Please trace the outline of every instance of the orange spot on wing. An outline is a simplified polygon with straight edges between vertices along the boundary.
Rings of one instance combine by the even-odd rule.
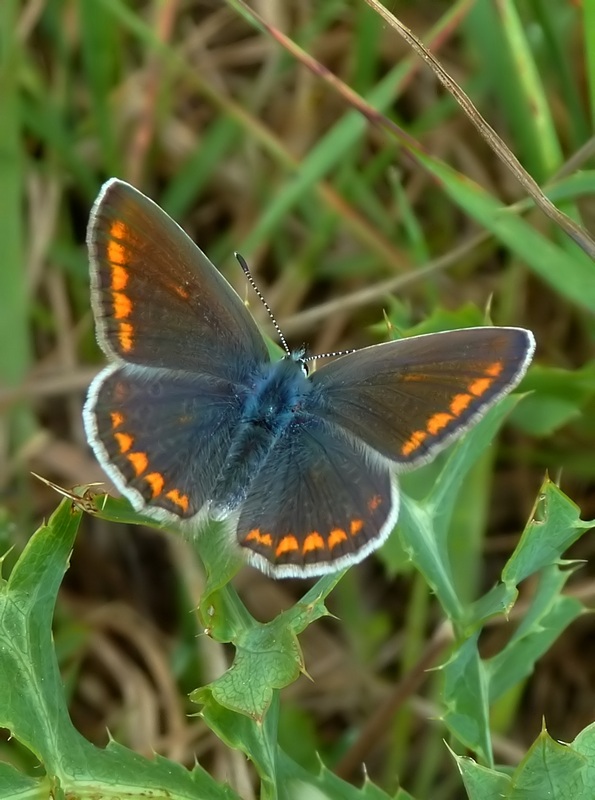
[[[113,292],[113,301],[114,315],[116,319],[124,319],[130,316],[133,306],[132,302],[127,295],[121,292]]]
[[[368,502],[368,508],[370,511],[374,511],[381,505],[382,501],[382,497],[379,495],[374,495]]]
[[[119,453],[125,453],[130,450],[134,443],[134,438],[132,435],[125,433],[115,433],[114,436],[118,445]]]
[[[129,387],[123,382],[119,381],[115,384],[114,391],[114,398],[120,403],[126,400],[128,396],[129,391]]]
[[[128,272],[124,267],[112,262],[111,279],[112,277],[111,288],[115,291],[120,291],[124,290],[128,282],[129,276]]]
[[[284,554],[289,552],[298,550],[299,546],[296,537],[292,535],[287,535],[282,537],[277,546],[275,553],[276,556],[280,556]]]
[[[189,291],[183,286],[178,284],[172,284],[172,287],[171,287],[176,294],[183,299],[188,299],[190,295]]]
[[[415,431],[407,441],[402,445],[401,450],[402,455],[407,456],[419,448],[427,437],[427,433],[423,431]]]
[[[110,412],[110,416],[113,428],[116,428],[123,424],[124,418],[123,413],[115,411],[117,412]]]
[[[133,335],[134,331],[134,327],[129,323],[120,323],[119,327],[118,340],[121,347],[124,352],[128,352],[132,349],[134,341]]]
[[[180,493],[178,489],[173,489],[166,493],[166,497],[175,505],[179,506],[184,513],[187,512],[189,505],[189,500],[187,495]]]
[[[454,396],[450,404],[450,411],[456,416],[460,416],[467,408],[472,401],[474,397],[470,394],[462,393]]]
[[[437,413],[430,417],[427,423],[427,429],[430,434],[434,435],[438,433],[450,423],[453,419],[452,415],[445,413]]]
[[[135,452],[134,453],[130,453],[127,457],[133,468],[137,476],[140,476],[146,469],[148,465],[148,458],[145,452]]]
[[[362,530],[363,526],[363,521],[360,519],[353,519],[350,524],[350,532],[351,536],[355,536]]]
[[[125,223],[121,220],[116,219],[112,221],[110,228],[110,235],[115,239],[123,239],[127,238],[128,229]]]
[[[342,529],[335,528],[331,531],[327,539],[328,548],[332,550],[332,549],[342,542],[347,540],[347,536],[346,532]]]
[[[128,260],[126,250],[121,243],[111,240],[108,244],[107,250],[108,260],[112,265],[121,267],[126,265]]]
[[[485,374],[491,377],[498,377],[501,373],[504,367],[503,362],[494,362],[485,370]]]
[[[318,532],[311,532],[306,538],[303,545],[302,550],[303,554],[316,550],[324,549],[325,545],[323,538]]]
[[[468,389],[471,394],[477,397],[480,397],[485,394],[493,382],[493,379],[489,378],[484,378],[476,380],[468,386]]]
[[[423,374],[411,372],[412,373],[404,373],[400,376],[402,380],[411,382],[418,381],[422,382],[427,380],[427,377]]]
[[[245,541],[252,541],[265,547],[270,548],[272,547],[272,536],[268,533],[261,533],[260,529],[253,529],[246,535]]]
[[[153,472],[147,475],[143,478],[147,481],[151,489],[152,495],[153,498],[161,494],[164,484],[164,478],[162,474],[157,472]]]

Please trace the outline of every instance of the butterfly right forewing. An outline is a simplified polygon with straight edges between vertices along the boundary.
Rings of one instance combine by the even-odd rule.
[[[471,426],[505,394],[514,388],[525,373],[534,351],[534,337],[529,331],[517,328],[485,327],[451,331],[408,338],[366,348],[344,356],[316,371],[311,378],[315,393],[316,412],[324,419],[331,421],[397,465],[411,467],[424,463]]]

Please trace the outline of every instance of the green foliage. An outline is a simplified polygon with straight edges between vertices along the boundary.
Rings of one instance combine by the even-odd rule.
[[[591,526],[556,484],[545,478],[524,531],[490,590],[481,596],[489,502],[500,462],[526,469],[536,487],[545,471],[564,467],[564,486],[592,485],[595,475],[595,363],[592,359],[595,301],[592,261],[566,235],[535,212],[533,201],[504,204],[516,192],[500,162],[475,136],[449,94],[429,91],[427,75],[410,90],[422,62],[406,56],[396,35],[363,0],[330,0],[278,9],[294,43],[317,55],[359,95],[339,97],[256,25],[239,0],[219,4],[132,3],[121,0],[0,2],[0,225],[3,261],[0,271],[0,404],[7,417],[0,435],[2,479],[18,485],[0,514],[4,577],[0,585],[0,723],[13,738],[0,754],[0,798],[237,798],[198,765],[189,770],[163,757],[145,759],[113,741],[103,750],[90,745],[72,725],[54,648],[64,653],[64,631],[50,632],[57,594],[74,544],[81,513],[66,500],[20,553],[19,544],[33,528],[31,496],[18,466],[47,438],[46,417],[34,414],[47,395],[21,389],[32,370],[34,346],[51,369],[66,352],[61,375],[68,386],[75,360],[98,362],[88,309],[88,270],[82,241],[84,218],[102,180],[113,173],[134,181],[194,233],[219,266],[238,249],[277,281],[272,290],[285,332],[298,343],[353,316],[347,347],[366,327],[372,339],[470,326],[493,320],[537,328],[538,356],[516,397],[508,398],[435,463],[402,478],[402,510],[398,528],[378,555],[387,575],[411,576],[414,595],[404,615],[401,668],[405,675],[420,660],[437,605],[453,631],[453,642],[430,677],[436,724],[420,747],[410,706],[394,714],[382,784],[396,800],[454,797],[462,782],[470,798],[591,798],[595,781],[594,727],[590,725],[567,746],[554,742],[544,729],[514,769],[497,764],[494,730],[506,729],[535,665],[585,608],[566,585],[580,566],[565,554]],[[321,625],[330,591],[342,633],[362,663],[376,658],[395,626],[395,607],[370,610],[375,587],[358,585],[358,570],[321,579],[291,608],[268,622],[254,620],[231,583],[243,561],[220,546],[222,533],[215,524],[195,542],[208,579],[197,610],[202,631],[234,652],[231,668],[202,686],[192,657],[184,667],[193,710],[223,743],[249,759],[264,798],[362,800],[390,797],[368,778],[353,786],[334,774],[337,758],[358,734],[355,724],[331,750],[307,709],[283,717],[286,687],[308,673],[299,638],[309,624]],[[595,118],[595,3],[458,1],[424,5],[436,13],[433,27],[416,31],[440,58],[445,44],[467,82],[466,89],[552,201],[572,219],[585,221],[595,188],[595,171],[587,150]],[[93,514],[113,522],[155,525],[120,500],[98,495]],[[497,653],[482,654],[481,638],[496,623],[512,631]],[[377,116],[367,117],[353,107],[355,99],[389,116],[392,126],[379,131]],[[203,60],[189,34],[204,14],[207,20]],[[499,449],[492,444],[505,420],[513,432]],[[404,16],[417,4],[383,4]],[[410,794],[396,786],[397,772],[405,775]],[[445,764],[445,737],[454,756]],[[478,233],[468,246],[469,221]],[[300,312],[303,297],[315,307]]]
[[[402,520],[397,529],[403,550],[434,591],[455,631],[455,643],[443,668],[442,719],[456,745],[473,751],[484,766],[463,758],[457,760],[470,796],[506,790],[505,797],[538,797],[547,774],[555,774],[560,787],[577,786],[593,768],[588,759],[592,736],[586,730],[571,748],[556,745],[544,732],[512,777],[493,769],[489,709],[508,691],[527,677],[536,661],[583,609],[581,602],[561,594],[571,569],[562,559],[563,551],[593,524],[581,521],[575,507],[552,482],[545,482],[530,520],[495,589],[471,605],[464,603],[453,578],[448,542],[451,518],[465,477],[517,400],[510,397],[502,402],[451,451],[429,493],[419,501],[404,496]],[[1,797],[16,797],[22,785],[38,792],[51,785],[82,796],[146,793],[150,796],[222,798],[236,796],[229,788],[218,785],[198,766],[189,772],[160,757],[149,762],[113,742],[101,751],[82,739],[69,720],[51,637],[51,621],[57,594],[73,545],[82,512],[66,498],[51,519],[32,537],[7,580],[3,579],[0,600],[0,724],[36,755],[47,774],[31,780],[9,768],[0,771]],[[280,749],[278,742],[280,689],[292,683],[305,669],[297,635],[327,612],[323,601],[341,578],[341,574],[322,578],[291,608],[264,625],[253,619],[230,584],[221,581],[221,547],[209,544],[199,550],[210,578],[199,611],[210,637],[235,645],[235,661],[222,676],[193,692],[190,698],[199,705],[202,718],[224,743],[246,754],[260,775],[263,797],[300,798],[299,786],[308,785],[332,797],[375,798],[387,797],[368,781],[360,790],[343,783],[324,767],[317,774],[305,770]],[[520,581],[537,574],[540,581],[523,618],[507,645],[494,657],[483,660],[478,649],[479,632],[489,617],[512,610]],[[126,503],[99,496],[94,501],[97,514],[113,518]],[[238,568],[232,559],[229,575]],[[218,537],[205,537],[212,544]]]
[[[147,760],[113,742],[103,751],[93,747],[74,728],[69,718],[52,640],[52,619],[58,589],[66,570],[82,513],[68,500],[64,500],[47,524],[40,528],[30,540],[8,578],[2,580],[0,596],[0,726],[8,728],[13,736],[35,754],[45,771],[45,776],[32,779],[21,775],[6,764],[0,771],[0,796],[7,799],[20,796],[26,790],[31,797],[57,796],[100,797],[137,797],[204,798],[208,800],[229,800],[238,796],[227,787],[219,785],[198,765],[191,771],[160,757]]]
[[[571,745],[565,745],[554,741],[544,728],[518,767],[510,774],[480,766],[469,758],[456,757],[470,800],[541,800],[545,798],[571,798],[575,800],[589,800],[593,797],[595,741],[595,726],[591,725],[579,734]]]

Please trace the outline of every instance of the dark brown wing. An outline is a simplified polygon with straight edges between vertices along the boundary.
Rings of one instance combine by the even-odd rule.
[[[255,323],[237,294],[204,254],[185,233],[160,207],[131,186],[113,178],[104,185],[92,211],[87,236],[91,265],[92,304],[96,319],[99,344],[109,358],[147,366],[203,373],[240,383],[254,369],[254,364],[268,359],[266,347]]]
[[[470,427],[494,404],[517,385],[525,373],[534,351],[534,336],[524,328],[484,327],[458,330],[409,338],[369,347],[344,356],[316,371],[311,377],[314,390],[307,409],[340,426],[384,456],[399,464],[414,466],[428,461],[440,450]]]

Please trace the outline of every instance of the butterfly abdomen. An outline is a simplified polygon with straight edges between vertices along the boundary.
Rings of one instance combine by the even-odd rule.
[[[297,361],[290,359],[283,360],[263,365],[262,371],[255,377],[250,391],[245,399],[240,420],[223,467],[215,486],[209,512],[214,519],[224,519],[234,512],[244,501],[251,485],[280,437],[295,420],[304,399],[312,388]]]

